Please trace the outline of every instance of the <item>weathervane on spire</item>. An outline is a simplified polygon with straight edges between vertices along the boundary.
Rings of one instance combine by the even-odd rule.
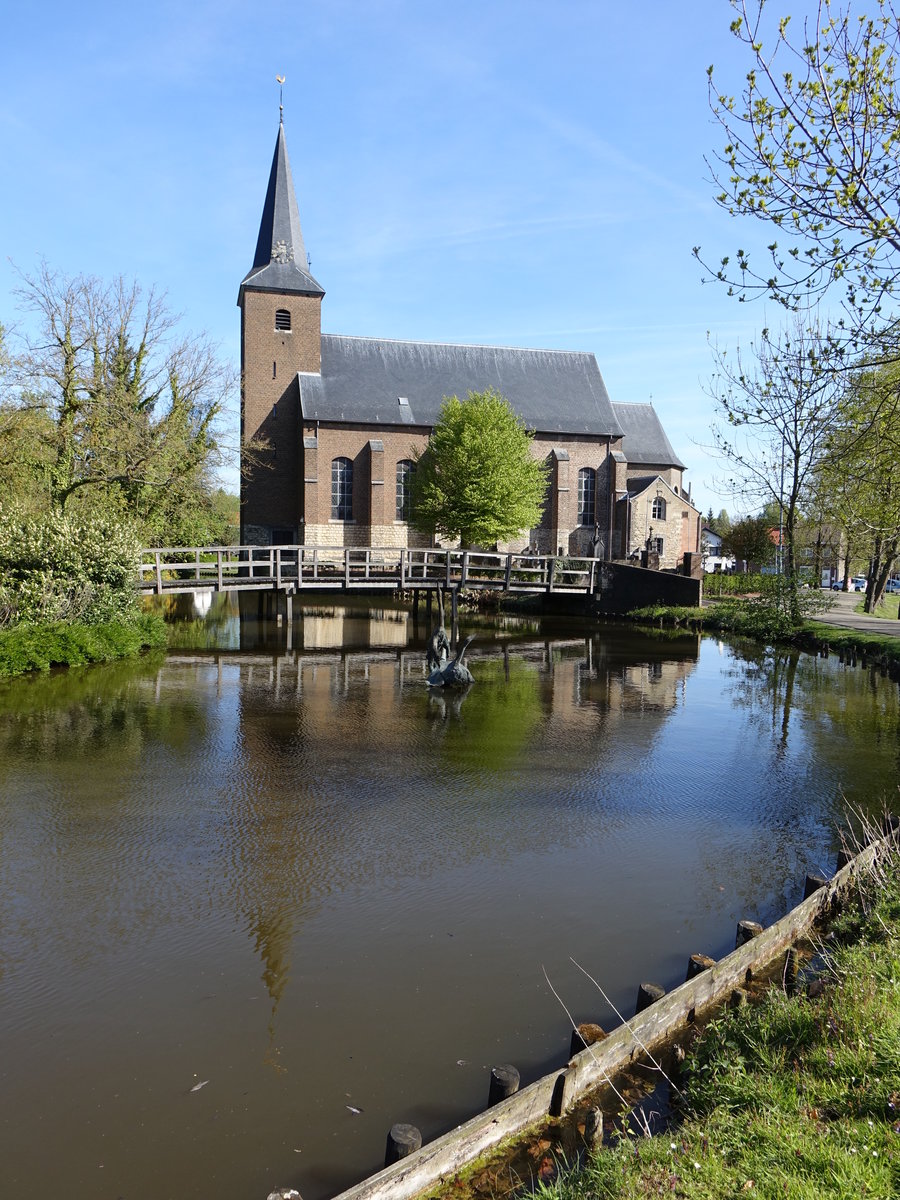
[[[280,111],[280,119],[283,124],[283,87],[286,77],[281,75],[277,75],[276,80],[280,87],[280,103],[279,107]]]

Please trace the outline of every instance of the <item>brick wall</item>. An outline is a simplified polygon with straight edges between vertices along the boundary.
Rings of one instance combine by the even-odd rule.
[[[242,357],[241,436],[242,449],[257,438],[266,444],[254,454],[256,460],[242,478],[241,497],[242,541],[250,526],[263,529],[292,530],[292,541],[299,534],[301,493],[298,482],[301,465],[298,371],[320,371],[320,297],[246,291],[242,292]],[[289,311],[291,330],[275,330],[275,314],[278,309]]]

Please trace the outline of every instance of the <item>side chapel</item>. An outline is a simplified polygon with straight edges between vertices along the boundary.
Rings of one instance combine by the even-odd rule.
[[[278,133],[252,267],[240,284],[238,302],[241,312],[241,444],[247,450],[241,485],[241,538],[243,544],[417,547],[431,544],[409,524],[409,479],[414,468],[413,451],[424,449],[445,397],[493,387],[503,395],[534,433],[532,453],[551,464],[542,522],[502,550],[535,547],[542,553],[596,554],[605,558],[636,561],[644,550],[657,555],[660,568],[679,567],[685,552],[699,550],[701,515],[682,484],[684,466],[675,454],[651,404],[612,404],[593,354],[586,352],[400,341],[321,333],[322,287],[309,272],[282,121]]]

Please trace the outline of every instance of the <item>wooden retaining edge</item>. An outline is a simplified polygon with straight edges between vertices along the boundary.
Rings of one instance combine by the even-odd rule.
[[[838,897],[869,869],[893,839],[889,834],[863,850],[824,885],[777,922],[691,980],[676,988],[599,1042],[574,1055],[564,1068],[544,1077],[409,1155],[338,1195],[334,1200],[410,1200],[446,1181],[504,1140],[568,1111],[581,1095],[607,1082],[647,1050],[659,1046],[712,1006],[720,1004],[733,990],[761,972],[781,951],[797,942],[817,921],[832,910]]]

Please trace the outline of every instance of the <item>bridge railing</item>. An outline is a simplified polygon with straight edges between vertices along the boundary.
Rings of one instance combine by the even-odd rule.
[[[244,546],[158,547],[142,550],[138,583],[139,591],[152,594],[207,589],[219,590],[290,589],[340,587],[405,589],[437,586],[514,591],[594,590],[597,564],[596,559],[434,548],[287,546]]]

